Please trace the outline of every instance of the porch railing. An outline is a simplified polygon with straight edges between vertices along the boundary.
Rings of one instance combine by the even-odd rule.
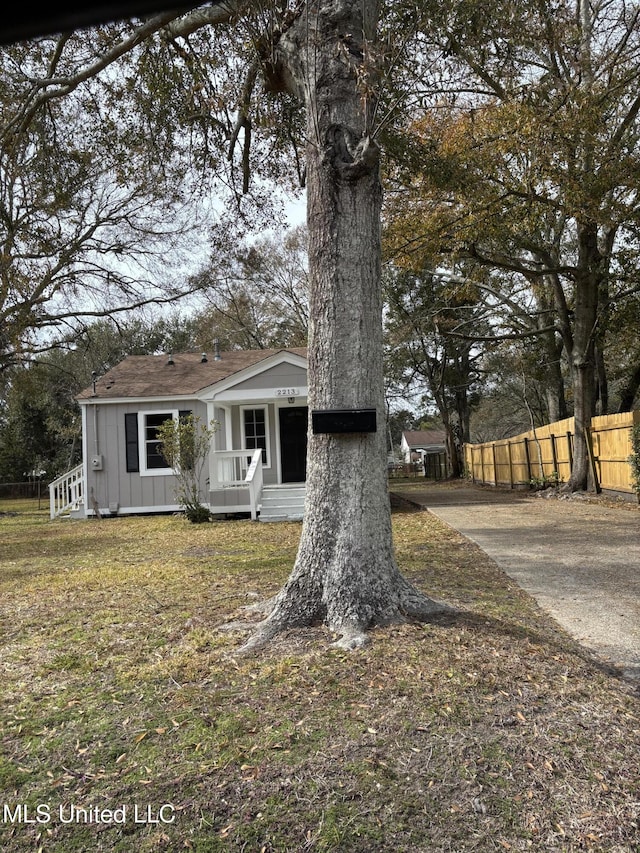
[[[60,476],[49,485],[50,511],[50,518],[54,519],[64,513],[77,508],[82,504],[84,497],[84,467],[81,463],[73,469]]]
[[[263,484],[262,449],[257,449],[254,453],[244,481],[249,484],[250,505],[251,519],[255,521],[257,517],[257,513],[258,505],[261,499]]]
[[[262,450],[257,449],[253,451],[217,451],[212,454],[212,465],[210,481],[212,490],[240,488],[249,488],[249,502],[248,506],[253,520],[257,518],[258,507],[261,497],[263,485]]]

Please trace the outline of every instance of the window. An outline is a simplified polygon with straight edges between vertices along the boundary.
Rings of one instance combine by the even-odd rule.
[[[172,413],[151,413],[144,416],[144,449],[145,469],[150,470],[169,469],[169,465],[160,452],[160,441],[158,437],[158,428],[167,420],[172,419]]]
[[[142,475],[160,475],[173,473],[173,469],[169,465],[160,452],[160,441],[158,437],[158,429],[165,421],[181,419],[193,414],[191,410],[175,411],[164,412],[149,412],[129,413],[125,414],[126,470],[131,473],[138,472]],[[193,467],[193,447],[187,446],[183,450],[181,462],[184,468]]]
[[[269,462],[268,455],[268,433],[266,413],[266,408],[246,408],[242,410],[242,420],[244,448],[252,450],[262,448],[262,464],[268,466]]]
[[[151,412],[138,412],[138,443],[139,471],[141,475],[165,475],[172,474],[173,470],[162,455],[160,451],[160,441],[158,435],[158,429],[167,420],[178,420],[178,411],[166,411],[162,412],[155,411]]]

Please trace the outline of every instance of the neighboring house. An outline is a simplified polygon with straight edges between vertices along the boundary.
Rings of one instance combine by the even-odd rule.
[[[204,502],[214,514],[251,513],[252,518],[301,517],[303,509],[307,438],[307,367],[306,348],[142,356],[130,356],[99,378],[77,398],[82,410],[83,463],[51,485],[51,517],[70,510],[76,517],[177,511],[176,478],[158,450],[157,428],[165,420],[192,413],[206,423],[218,422],[201,487]]]
[[[406,463],[415,462],[421,462],[426,454],[437,454],[446,451],[446,433],[442,430],[423,430],[421,431],[404,431],[402,435],[400,448],[403,458]]]

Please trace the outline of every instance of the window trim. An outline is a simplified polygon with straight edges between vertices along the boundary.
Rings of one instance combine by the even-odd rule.
[[[253,451],[253,448],[248,448],[245,426],[245,411],[255,411],[259,410],[264,412],[266,452],[266,462],[263,462],[263,469],[269,469],[272,467],[271,452],[271,433],[269,419],[269,408],[268,404],[257,405],[255,404],[248,404],[239,406],[240,412],[240,425],[242,450]]]
[[[154,410],[144,410],[138,411],[138,430],[139,452],[139,472],[140,476],[173,476],[176,472],[172,467],[152,468],[147,468],[147,440],[146,435],[147,421],[147,417],[151,415],[165,415],[164,420],[171,418],[177,423],[179,416],[179,411],[176,409],[162,410],[164,409],[156,409]]]

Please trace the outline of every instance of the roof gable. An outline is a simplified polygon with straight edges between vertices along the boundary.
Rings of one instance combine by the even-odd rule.
[[[81,392],[77,398],[79,402],[136,398],[168,398],[200,396],[205,390],[223,383],[224,388],[254,373],[259,373],[264,361],[264,370],[275,362],[280,354],[284,360],[288,354],[306,360],[307,348],[285,348],[267,350],[234,350],[221,353],[218,360],[212,355],[197,353],[184,353],[172,355],[129,356],[97,380],[95,384]]]
[[[446,432],[439,430],[417,430],[412,431],[404,431],[402,435],[403,441],[408,448],[422,448],[430,446],[438,446],[445,445],[446,441]]]

